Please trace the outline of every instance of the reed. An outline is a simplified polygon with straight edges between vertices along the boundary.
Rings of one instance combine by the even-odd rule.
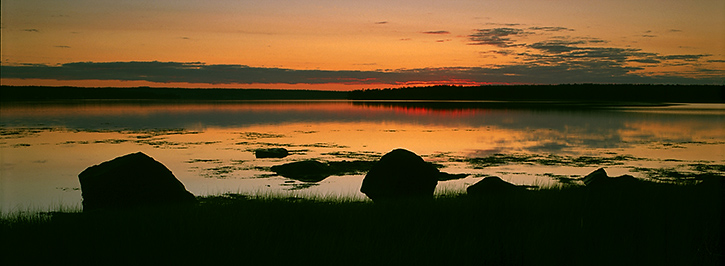
[[[434,201],[375,204],[368,200],[337,195],[265,194],[255,196],[235,194],[200,197],[198,206],[152,206],[134,209],[80,213],[59,212],[28,216],[3,217],[0,223],[3,261],[24,264],[50,263],[101,264],[161,263],[277,265],[281,264],[318,265],[597,265],[719,265],[722,260],[720,236],[722,197],[718,193],[695,186],[680,186],[657,184],[634,193],[594,194],[585,187],[570,185],[546,187],[514,194],[470,197],[455,190],[439,192]]]

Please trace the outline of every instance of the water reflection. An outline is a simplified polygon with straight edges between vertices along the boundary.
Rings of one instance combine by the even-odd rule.
[[[689,169],[689,165],[700,163],[722,165],[725,161],[724,104],[636,108],[529,108],[501,103],[463,102],[358,102],[336,101],[298,102],[208,102],[202,103],[142,102],[87,102],[8,104],[0,105],[0,191],[4,210],[31,205],[46,206],[52,203],[75,204],[80,202],[77,174],[87,167],[124,154],[142,151],[167,165],[189,190],[197,195],[236,192],[252,193],[290,189],[324,194],[331,193],[364,197],[358,191],[364,173],[357,171],[330,177],[316,183],[303,182],[275,175],[269,168],[286,163],[311,159],[327,163],[347,161],[356,162],[370,161],[395,148],[403,147],[422,155],[428,160],[444,165],[444,172],[472,174],[467,178],[442,182],[439,187],[459,189],[487,175],[498,175],[510,182],[524,184],[576,177],[596,169],[598,164],[566,164],[588,156],[604,159],[623,155],[626,160],[604,161],[610,173],[620,175],[636,170],[639,175],[656,172],[647,169],[679,167]],[[255,159],[253,149],[285,146],[292,154],[285,159]],[[487,158],[534,158],[478,167]],[[551,160],[552,156],[561,156],[557,164],[543,164],[541,159]]]

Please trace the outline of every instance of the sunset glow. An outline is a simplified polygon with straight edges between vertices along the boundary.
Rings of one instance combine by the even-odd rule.
[[[500,84],[619,83],[723,84],[725,75],[725,3],[717,0],[675,1],[609,1],[598,3],[565,0],[547,1],[321,1],[74,1],[2,0],[2,85],[103,86],[123,87],[264,88],[344,90],[439,84],[468,85]]]

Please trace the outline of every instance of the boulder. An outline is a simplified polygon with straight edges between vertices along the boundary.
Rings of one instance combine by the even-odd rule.
[[[324,163],[312,160],[294,162],[271,167],[271,170],[281,176],[305,182],[319,182],[331,175],[331,170],[329,165]]]
[[[396,199],[415,198],[419,198],[432,199],[434,191],[438,181],[439,171],[431,164],[426,162],[419,156],[414,153],[404,149],[396,149],[386,154],[377,162],[370,169],[363,180],[360,191],[376,202]]]
[[[526,191],[526,186],[518,186],[514,184],[507,182],[496,176],[489,176],[470,186],[466,190],[468,195],[472,195],[477,196],[495,194],[507,194],[519,192]]]
[[[289,155],[289,153],[287,149],[283,148],[268,148],[266,149],[258,149],[254,151],[255,153],[255,157],[258,158],[283,158]]]
[[[606,187],[610,187],[614,186],[622,188],[627,187],[635,186],[643,182],[639,180],[630,175],[624,175],[616,177],[609,177],[605,170],[602,168],[600,168],[584,177],[582,180],[586,186],[591,188]]]
[[[184,185],[175,177],[171,171],[162,164],[145,154],[138,151],[138,153],[128,154],[86,169],[78,175],[81,187],[83,202],[83,211],[108,208],[120,208],[162,203],[191,203],[196,202],[195,196],[185,189]]]

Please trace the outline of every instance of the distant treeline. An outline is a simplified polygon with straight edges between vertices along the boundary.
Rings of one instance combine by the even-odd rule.
[[[632,102],[653,103],[670,102],[693,103],[724,103],[724,86],[710,85],[643,85],[609,84],[571,84],[569,85],[500,85],[478,86],[447,86],[409,87],[394,89],[373,89],[350,91],[347,98],[354,100],[480,100],[503,101],[567,101],[590,102]]]
[[[121,99],[164,100],[285,100],[334,99],[346,99],[348,93],[344,92],[307,90],[250,89],[196,89],[174,88],[154,88],[146,87],[124,88],[105,87],[101,88],[75,87],[18,86],[0,86],[0,101],[7,101],[63,100],[92,99]]]
[[[514,85],[409,87],[393,89],[374,89],[358,90],[347,92],[308,90],[248,89],[203,89],[138,87],[132,88],[121,88],[107,87],[101,88],[71,87],[19,86],[0,86],[0,101],[22,101],[108,99],[178,100],[326,100],[340,99],[361,100],[474,100],[539,102],[544,101],[610,102],[630,102],[653,103],[672,102],[695,103],[725,103],[725,87],[716,85],[639,85],[605,84],[573,84],[571,85]]]

